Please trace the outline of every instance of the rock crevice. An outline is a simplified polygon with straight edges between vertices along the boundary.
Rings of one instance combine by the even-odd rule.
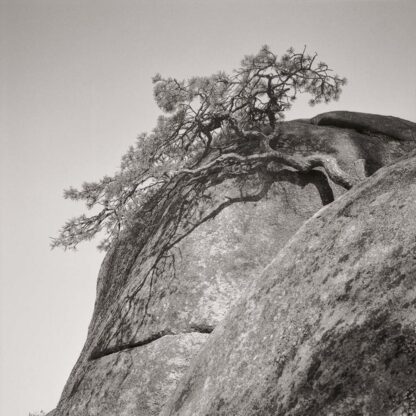
[[[214,329],[214,327],[207,325],[193,325],[186,331],[182,331],[178,333],[171,330],[165,330],[157,333],[141,341],[119,345],[116,346],[111,349],[101,351],[97,352],[93,352],[90,356],[89,360],[96,360],[112,354],[117,353],[139,347],[145,346],[154,342],[165,336],[173,336],[185,334],[199,333],[202,334],[210,334]]]

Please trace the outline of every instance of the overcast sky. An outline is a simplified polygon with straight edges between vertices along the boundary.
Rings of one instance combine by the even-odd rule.
[[[256,53],[262,44],[269,44],[279,54],[291,46],[300,51],[305,45],[349,81],[338,103],[311,108],[300,102],[287,118],[309,117],[321,112],[338,109],[393,115],[416,121],[416,76],[415,40],[416,2],[412,0],[366,1],[319,0],[289,1],[269,0],[136,0],[0,0],[0,70],[1,84],[0,156],[1,174],[0,235],[1,351],[0,414],[10,416],[27,415],[29,411],[50,410],[54,407],[85,340],[94,302],[96,278],[103,255],[95,249],[96,243],[83,244],[76,253],[49,250],[49,242],[66,219],[82,212],[82,206],[62,199],[63,188],[113,173],[117,168],[121,156],[139,133],[151,129],[159,112],[153,101],[151,79],[156,72],[181,78],[232,69],[238,65],[244,54]]]

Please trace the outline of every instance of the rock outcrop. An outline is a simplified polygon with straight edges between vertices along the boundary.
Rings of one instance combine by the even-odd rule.
[[[54,416],[159,415],[199,350],[209,339],[209,348],[215,348],[218,337],[209,335],[220,323],[234,304],[245,294],[251,284],[303,223],[324,205],[331,202],[345,191],[334,185],[320,169],[305,173],[286,170],[279,172],[281,181],[274,184],[267,197],[258,202],[231,205],[213,220],[200,226],[159,262],[160,270],[151,269],[157,257],[161,231],[157,231],[144,242],[124,237],[114,244],[105,257],[98,280],[96,303],[86,343],[66,385]],[[392,163],[415,147],[414,137],[405,128],[416,131],[415,124],[394,118],[341,112],[318,116],[313,119],[283,123],[279,146],[292,146],[294,152],[307,154],[317,149],[336,156],[340,166],[357,183],[383,166]],[[211,377],[209,373],[203,373],[196,360],[193,376],[183,384],[180,391],[189,387],[190,396],[183,394],[170,407],[172,414],[205,414],[206,408],[190,413],[182,409],[198,409],[199,400],[192,401],[201,391],[190,381],[194,376],[199,380]],[[235,191],[225,186],[217,190],[218,197],[225,197]],[[240,356],[241,361],[231,372],[248,365],[246,357]],[[284,315],[270,323],[277,332]],[[216,402],[214,389],[209,399]],[[387,127],[373,117],[381,117]],[[247,390],[246,395],[256,394]]]
[[[413,415],[416,408],[416,155],[384,169],[322,210],[309,220],[254,282],[249,294],[234,307],[210,338],[175,394],[163,416],[219,415],[300,416],[329,415]]]
[[[311,174],[312,179],[304,178],[297,184],[276,185],[268,199],[258,203],[233,205],[223,212],[214,220],[201,226],[181,242],[175,258],[175,267],[167,270],[152,282],[147,281],[131,301],[130,295],[144,279],[145,274],[142,268],[128,265],[129,259],[137,254],[123,240],[109,252],[103,263],[97,289],[96,309],[83,352],[66,385],[56,415],[157,415],[187,368],[191,359],[206,340],[209,334],[251,282],[252,275],[258,274],[307,218],[323,206],[320,195],[314,183],[317,179]],[[130,302],[136,310],[114,322],[100,337],[96,328],[106,322],[106,307],[117,314],[117,306],[126,307]],[[146,308],[145,320],[141,321],[144,314],[140,313],[140,307]]]

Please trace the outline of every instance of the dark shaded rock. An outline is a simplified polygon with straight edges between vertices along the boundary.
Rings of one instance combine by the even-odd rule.
[[[416,141],[416,124],[409,121],[393,117],[350,112],[330,112],[316,116],[308,123],[304,121],[292,121],[281,124],[279,140],[275,144],[276,149],[294,149],[296,153],[305,156],[316,153],[328,154],[334,156],[342,169],[358,182],[366,176],[370,176],[380,168],[392,163],[403,155],[414,149]]]
[[[415,410],[416,368],[416,156],[382,169],[363,183],[320,211],[304,225],[253,284],[249,293],[231,311],[211,336],[180,385],[163,415],[263,415],[300,415],[403,415]]]
[[[410,121],[401,119],[396,117],[345,111],[334,111],[318,115],[311,119],[312,124],[323,126],[330,126],[353,129],[363,133],[381,134],[402,141],[407,141],[414,142],[416,139],[416,124]]]

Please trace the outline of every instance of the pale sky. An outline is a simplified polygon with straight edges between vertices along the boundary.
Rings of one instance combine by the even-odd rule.
[[[416,2],[412,0],[369,1],[317,0],[164,0],[0,0],[0,141],[1,188],[0,221],[0,338],[0,414],[10,416],[28,415],[29,411],[50,410],[56,405],[64,385],[84,343],[94,303],[96,278],[103,255],[95,249],[96,243],[82,244],[75,253],[49,249],[49,242],[66,219],[82,212],[82,206],[62,198],[62,189],[115,172],[122,155],[138,134],[152,128],[159,112],[153,101],[151,79],[156,72],[181,78],[235,68],[245,54],[255,53],[264,44],[269,44],[277,54],[292,46],[299,51],[305,45],[349,81],[338,103],[311,108],[300,101],[287,118],[309,117],[321,112],[338,109],[393,115],[416,121],[416,75],[415,40]]]

